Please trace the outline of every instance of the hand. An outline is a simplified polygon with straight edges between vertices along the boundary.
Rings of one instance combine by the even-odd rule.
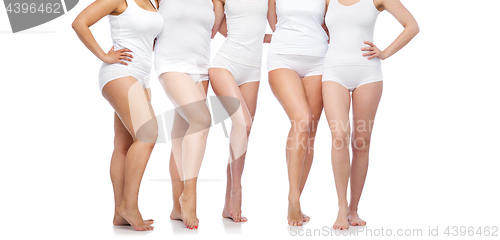
[[[110,64],[116,63],[120,63],[126,65],[128,65],[124,60],[131,62],[133,57],[131,54],[127,53],[128,52],[132,52],[131,50],[124,48],[126,49],[121,49],[117,51],[114,51],[114,47],[112,47],[110,51],[106,54],[103,56],[101,60],[105,63]]]
[[[270,43],[272,38],[272,34],[265,34],[264,39],[264,43]]]
[[[363,51],[367,51],[362,55],[365,57],[369,56],[368,57],[367,59],[369,60],[373,58],[377,57],[382,60],[386,59],[385,53],[377,48],[373,43],[368,41],[365,41],[363,42],[371,47],[365,47],[360,49]]]

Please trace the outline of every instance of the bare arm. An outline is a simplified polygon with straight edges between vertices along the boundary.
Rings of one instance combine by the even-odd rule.
[[[275,29],[276,31],[276,26],[278,19],[277,21],[276,6],[275,0],[269,0],[268,12],[267,16],[270,27],[274,33]]]
[[[98,44],[95,39],[89,28],[91,26],[104,17],[109,14],[116,13],[118,8],[123,8],[124,0],[96,0],[79,14],[72,24],[72,26],[80,39],[89,50],[102,61],[108,63],[121,63],[126,65],[128,64],[120,60],[131,60],[128,58],[133,56],[125,52],[131,51],[127,49],[117,51],[115,52],[112,48],[107,55]]]
[[[384,51],[380,51],[374,44],[369,42],[364,42],[367,44],[371,46],[371,47],[361,49],[364,51],[372,51],[362,55],[366,56],[370,56],[367,58],[370,59],[374,57],[378,57],[383,60],[391,56],[397,52],[410,42],[416,35],[419,31],[419,27],[416,21],[412,15],[402,4],[399,0],[380,0],[381,5],[382,9],[386,10],[394,16],[401,24],[405,28],[402,32],[391,45],[388,46]]]
[[[325,20],[324,20],[322,26],[322,27],[326,33],[328,37],[328,43],[330,43],[330,37],[328,28],[327,28]],[[328,10],[328,5],[329,7],[330,0],[326,0],[326,5],[324,19],[325,19],[326,18],[326,14]]]
[[[212,0],[214,7],[215,20],[214,25],[212,29],[212,34],[211,38],[213,39],[220,28],[225,18],[224,9],[224,2],[221,0]]]
[[[224,16],[223,20],[219,29],[218,32],[224,36],[225,37],[227,37],[227,26],[226,17]]]

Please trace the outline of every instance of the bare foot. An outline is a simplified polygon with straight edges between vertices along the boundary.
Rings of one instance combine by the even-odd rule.
[[[231,194],[229,202],[230,203],[226,202],[225,204],[222,216],[225,218],[230,218],[235,222],[245,222],[249,219],[241,215],[241,205],[242,199],[241,192],[241,188],[238,190],[232,191]]]
[[[288,224],[292,226],[302,226],[303,220],[302,213],[300,207],[300,203],[298,199],[294,200],[291,200],[289,197],[288,218],[287,216],[288,222]]]
[[[174,203],[174,206],[171,213],[170,218],[172,220],[181,220],[182,222],[182,213],[180,204],[176,205]]]
[[[122,216],[136,231],[149,231],[154,229],[154,227],[149,225],[145,223],[137,207],[125,207],[122,203],[117,209],[117,211],[121,217]]]
[[[339,207],[338,215],[336,220],[333,226],[333,229],[344,230],[348,229],[349,228],[349,224],[347,218],[349,211],[348,207]]]
[[[309,222],[310,221],[310,217],[305,214],[302,212],[301,215],[302,213],[303,222]]]
[[[350,211],[349,216],[348,214],[347,219],[350,225],[355,226],[365,226],[366,224],[366,222],[360,218],[356,211]]]
[[[186,196],[184,192],[179,199],[180,200],[182,220],[187,228],[190,229],[197,229],[199,221],[196,215],[196,195],[190,196]]]
[[[113,225],[118,226],[125,226],[130,225],[119,213],[115,211],[115,215],[113,221]],[[150,225],[151,225],[155,222],[154,221],[153,219],[147,219],[149,220],[144,220],[144,223]]]

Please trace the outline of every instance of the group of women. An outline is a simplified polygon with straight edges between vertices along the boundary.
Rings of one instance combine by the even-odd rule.
[[[96,0],[75,19],[72,26],[85,46],[103,62],[99,75],[99,83],[103,96],[115,110],[114,120],[115,138],[110,170],[115,200],[114,225],[130,225],[136,230],[153,230],[153,220],[143,220],[138,208],[138,194],[143,174],[157,138],[158,127],[151,103],[149,83],[154,51],[154,64],[157,76],[165,92],[176,108],[172,134],[172,148],[170,158],[170,174],[172,179],[173,201],[172,219],[182,220],[188,229],[197,229],[196,204],[196,184],[205,149],[211,117],[205,101],[210,80],[214,92],[226,109],[234,108],[230,117],[232,124],[227,172],[226,200],[222,215],[237,222],[248,221],[241,214],[241,180],[252,122],[255,115],[261,70],[263,43],[270,43],[267,59],[270,87],[290,119],[291,127],[287,137],[286,154],[289,182],[288,225],[299,226],[311,219],[301,211],[300,200],[313,160],[314,139],[321,114],[324,107],[332,137],[332,163],[339,207],[333,229],[346,229],[351,225],[366,225],[358,215],[357,210],[368,167],[368,153],[374,118],[382,92],[382,77],[380,60],[384,60],[405,46],[419,31],[416,21],[399,0],[154,0]],[[378,14],[384,10],[390,12],[405,28],[392,44],[382,51],[373,44],[374,27]],[[105,16],[109,17],[113,48],[107,53],[98,45],[89,28]],[[212,61],[210,61],[210,41],[218,32],[227,38]],[[349,116],[352,101],[353,119],[352,134]],[[346,201],[349,179],[351,184],[350,201]],[[267,21],[274,34],[265,34]],[[351,165],[349,150],[351,144],[353,156]],[[237,99],[237,107],[231,99]]]

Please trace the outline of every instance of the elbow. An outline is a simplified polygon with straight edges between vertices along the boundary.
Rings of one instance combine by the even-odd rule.
[[[416,22],[412,25],[412,29],[411,27],[414,36],[416,36],[420,31],[420,29],[417,23]]]
[[[71,26],[75,31],[78,31],[80,29],[81,25],[82,25],[80,21],[76,20],[74,20]]]
[[[415,23],[413,29],[414,35],[417,35],[420,31],[420,29],[417,23]]]

